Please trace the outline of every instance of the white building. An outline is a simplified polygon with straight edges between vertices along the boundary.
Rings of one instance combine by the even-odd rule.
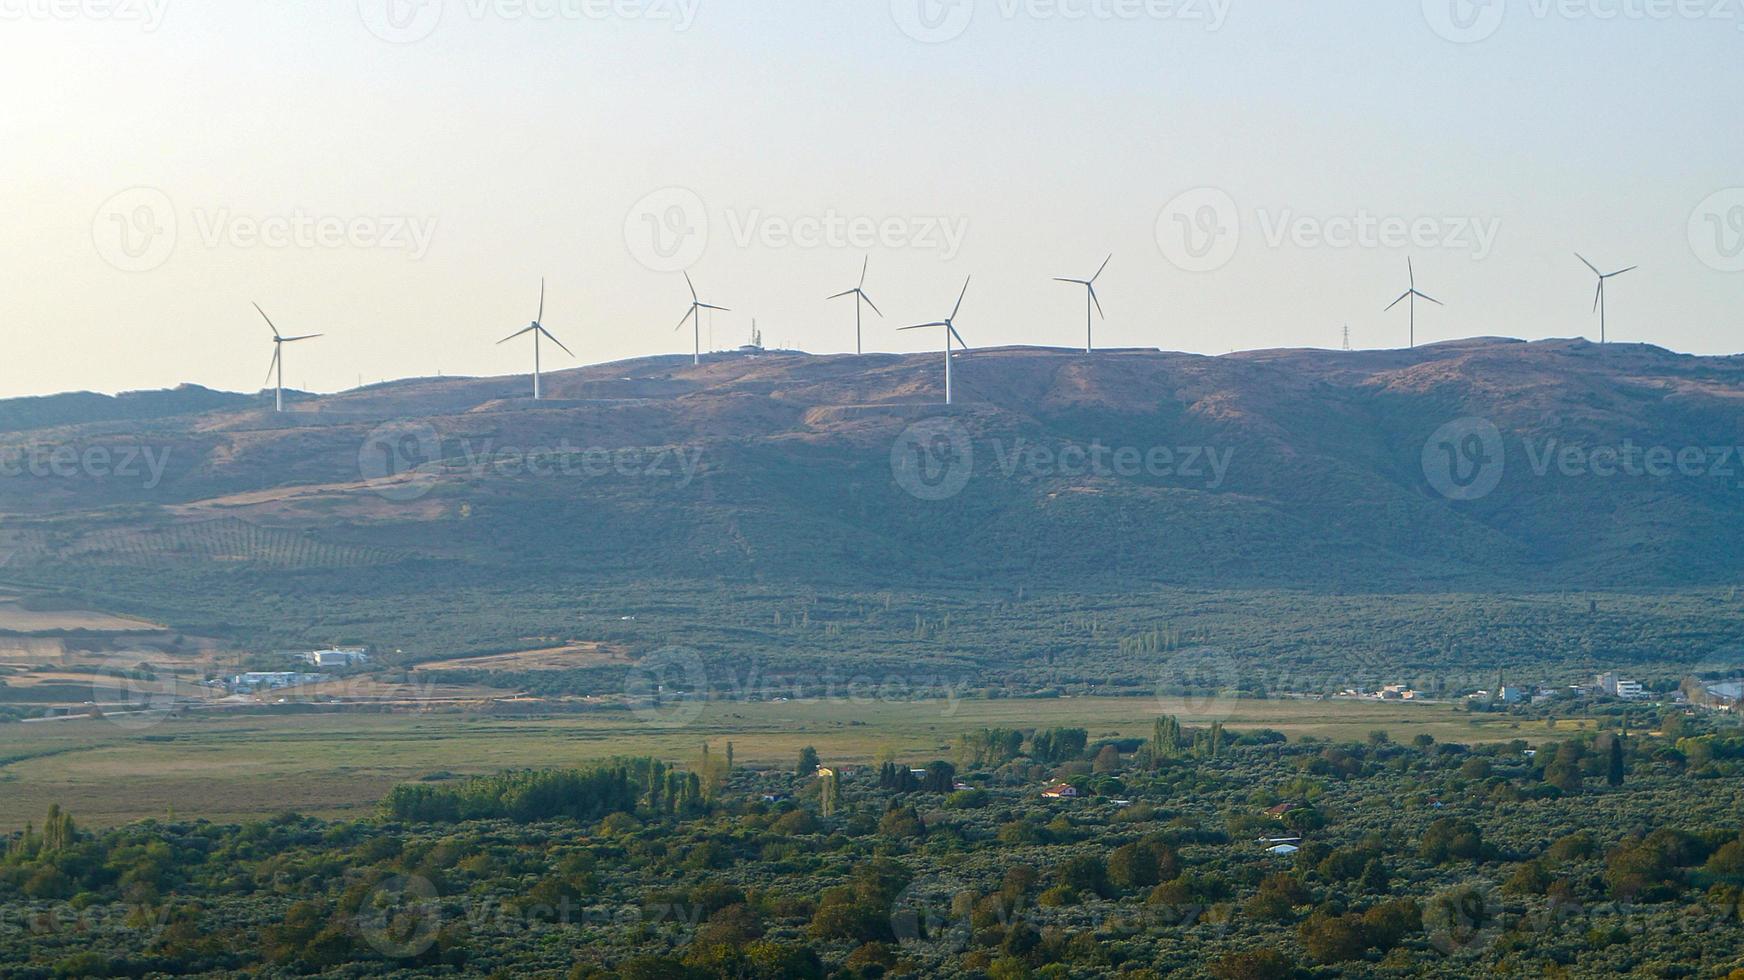
[[[331,648],[323,650],[309,652],[300,655],[301,660],[313,666],[326,668],[355,666],[366,664],[370,661],[369,654],[362,649],[354,648]]]
[[[323,682],[332,679],[330,675],[298,672],[250,672],[231,677],[228,683],[233,690],[240,691],[273,690]]]
[[[1595,679],[1596,686],[1609,695],[1624,700],[1644,700],[1649,696],[1640,683],[1620,677],[1615,671],[1598,675]]]

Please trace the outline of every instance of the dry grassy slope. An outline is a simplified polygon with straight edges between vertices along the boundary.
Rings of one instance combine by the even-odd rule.
[[[1216,358],[1152,351],[1083,355],[1030,349],[980,350],[958,362],[961,405],[951,413],[977,440],[977,477],[965,494],[941,504],[912,500],[892,482],[889,461],[893,440],[913,421],[933,415],[941,376],[939,356],[718,355],[699,368],[675,356],[592,366],[548,375],[546,403],[525,399],[526,378],[419,379],[302,401],[285,417],[255,409],[119,421],[111,419],[0,434],[0,445],[150,445],[170,460],[161,486],[122,479],[0,479],[0,530],[20,565],[76,553],[86,560],[140,561],[160,539],[181,542],[160,552],[199,560],[201,533],[164,534],[163,527],[258,526],[277,558],[294,551],[355,568],[422,554],[488,566],[516,554],[557,566],[616,575],[787,578],[880,586],[895,577],[1078,582],[1089,580],[1294,584],[1312,587],[1498,584],[1651,586],[1736,581],[1744,548],[1744,460],[1732,479],[1537,478],[1520,441],[1713,447],[1744,444],[1744,359],[1687,357],[1645,346],[1476,339],[1401,352],[1264,351]],[[546,478],[454,470],[418,502],[386,500],[361,480],[358,451],[379,424],[411,419],[434,427],[451,459],[489,447],[695,447],[703,452],[701,478]],[[1021,437],[1031,442],[1233,449],[1227,483],[1212,490],[1203,480],[1001,475],[992,448]],[[1508,438],[1508,471],[1500,489],[1480,502],[1451,504],[1429,490],[1419,458],[1428,434],[1464,415],[1491,418]],[[313,544],[286,550],[285,535]]]

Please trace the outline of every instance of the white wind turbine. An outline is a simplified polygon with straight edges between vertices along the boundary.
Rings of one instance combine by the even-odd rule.
[[[862,354],[861,330],[863,309],[862,302],[866,306],[870,306],[881,319],[883,315],[863,289],[869,268],[869,255],[863,263],[863,270],[859,285],[852,289],[827,297],[831,300],[852,296],[856,298],[856,355]]]
[[[899,328],[901,331],[942,327],[945,332],[945,403],[948,407],[953,401],[952,374],[953,340],[967,350],[968,346],[962,339],[954,325],[954,321],[960,310],[970,283],[971,277],[966,279],[962,292],[950,316],[940,321]]]
[[[693,365],[700,365],[700,334],[701,310],[705,309],[726,312],[731,312],[726,308],[702,303],[687,272],[685,278],[693,299],[690,309],[674,330],[681,329],[687,321],[693,322]]]
[[[1420,291],[1415,287],[1414,264],[1408,258],[1408,269],[1410,273],[1410,288],[1385,309],[1389,311],[1406,300],[1410,301],[1410,345],[1414,350],[1415,344],[1415,305],[1418,297],[1441,306],[1446,305]]]
[[[322,334],[287,337],[282,336],[270,319],[256,302],[254,306],[269,326],[274,336],[274,351],[266,381],[275,385],[275,411],[280,412],[284,411],[283,394],[283,363],[282,348],[284,344],[298,342],[323,336]]]
[[[538,317],[528,326],[498,342],[499,346],[529,333],[534,336],[533,399],[538,400],[542,398],[541,379],[540,337],[550,340],[573,358],[574,354],[543,326],[543,313],[545,302],[545,282],[542,277]]]
[[[1636,270],[1640,266],[1632,266],[1617,272],[1609,273],[1603,273],[1589,261],[1576,252],[1576,257],[1592,271],[1598,278],[1598,283],[1594,306],[1595,311],[1599,313],[1601,322],[1601,344],[1605,344],[1607,340],[1606,313],[1606,283],[1611,279]]]
[[[1096,274],[1087,280],[1056,277],[1055,281],[1084,286],[1087,290],[1086,316],[1087,322],[1086,354],[1093,353],[1093,321],[1091,309],[1093,303],[1095,313],[1105,317],[1095,290],[1094,285],[1111,261],[1113,255],[1109,255]]]

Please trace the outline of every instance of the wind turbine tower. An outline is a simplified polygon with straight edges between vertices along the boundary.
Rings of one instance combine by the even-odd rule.
[[[882,314],[864,290],[869,264],[869,255],[863,263],[863,269],[859,284],[854,288],[828,297],[829,301],[850,296],[855,297],[856,320],[856,355],[862,355],[862,305],[871,307],[881,319]]]
[[[543,337],[550,340],[573,358],[574,354],[542,325],[545,300],[545,283],[542,277],[538,317],[528,326],[497,343],[501,345],[530,333],[534,336],[533,399],[538,400],[542,399],[541,380],[541,362],[540,339]]]
[[[951,314],[945,320],[899,328],[902,331],[942,327],[945,333],[945,404],[949,407],[953,402],[952,371],[953,347],[953,340],[967,350],[968,346],[961,338],[954,325],[954,321],[960,310],[970,283],[971,277],[966,279],[962,292]]]
[[[701,317],[701,311],[705,309],[731,312],[725,308],[701,302],[691,279],[686,271],[685,278],[693,299],[690,309],[675,328],[675,331],[682,328],[688,320],[693,324],[693,365],[700,365]]]
[[[275,412],[284,412],[283,391],[283,345],[318,338],[323,334],[284,337],[278,332],[275,325],[256,302],[254,306],[269,326],[274,336],[274,351],[268,374],[267,380],[275,384]]]
[[[1111,253],[1094,276],[1087,280],[1056,277],[1055,281],[1084,286],[1087,290],[1086,313],[1086,354],[1093,354],[1093,326],[1092,305],[1096,314],[1105,317],[1101,307],[1094,286],[1113,258]]]
[[[1611,279],[1636,270],[1640,266],[1632,266],[1617,272],[1609,273],[1602,273],[1595,265],[1576,252],[1576,257],[1593,272],[1598,279],[1597,291],[1595,296],[1594,309],[1599,314],[1601,322],[1601,345],[1607,343],[1606,306],[1606,283]]]
[[[1415,307],[1417,298],[1421,298],[1439,306],[1445,306],[1445,304],[1419,291],[1415,285],[1414,264],[1408,258],[1408,268],[1410,275],[1410,288],[1385,309],[1389,311],[1401,303],[1409,300],[1410,320],[1410,347],[1414,349],[1415,345]]]

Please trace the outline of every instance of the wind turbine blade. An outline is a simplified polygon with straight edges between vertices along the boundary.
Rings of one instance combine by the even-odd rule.
[[[264,387],[271,387],[274,374],[280,362],[280,348],[276,345],[270,363],[266,381]]]
[[[1408,270],[1410,277],[1410,284],[1413,290],[1415,290],[1414,261],[1412,258],[1408,257]]]
[[[264,320],[265,318],[276,339],[280,336],[275,326],[270,319],[258,305],[258,303],[253,304]]]
[[[1410,297],[1413,294],[1409,291],[1402,295],[1391,304],[1383,311],[1389,311]]]
[[[828,301],[853,295],[859,291],[856,289],[852,289],[847,291],[832,295],[826,298]]]
[[[538,323],[543,323],[543,312],[545,305],[545,295],[546,289],[545,280],[542,276],[541,283],[541,287],[539,307],[539,312],[535,322]]]
[[[1110,254],[1094,276],[1092,278],[1089,282],[1094,283],[1106,269],[1112,258],[1112,254]]]
[[[1087,285],[1091,299],[1095,305],[1099,315],[1105,320],[1106,317],[1100,305],[1099,299],[1094,289],[1094,285],[1088,284]]]
[[[857,290],[859,297],[865,301],[881,319],[884,316],[874,302],[862,291]]]
[[[1089,285],[1089,281],[1066,278],[1054,277],[1054,281],[1065,283],[1083,285]]]
[[[696,309],[694,305],[683,317],[675,328],[675,332],[680,329],[690,320],[692,316],[696,314]]]
[[[694,287],[694,285],[686,270],[684,274],[688,287],[693,297],[693,302],[699,298]]]
[[[539,332],[573,358],[575,355],[557,338],[547,330],[541,326]]]
[[[1603,276],[1599,269],[1581,255],[1578,251],[1575,256],[1596,275]]]
[[[948,326],[947,328],[952,336],[955,337],[961,348],[966,352],[968,351],[970,346],[963,339],[954,326]]]
[[[863,289],[869,269],[869,255],[864,258],[863,265],[862,275],[857,288]]]
[[[323,334],[318,334],[314,335],[307,335],[281,338],[281,343],[288,343],[318,338],[324,336]]]
[[[1627,273],[1639,269],[1641,266],[1632,266],[1621,271],[1610,273],[1602,278],[1613,278]]]
[[[972,277],[966,277],[965,284],[957,302],[956,306],[948,320],[953,322],[959,312],[969,287]]]
[[[1593,312],[1597,312],[1601,301],[1603,297],[1604,285],[1604,280],[1602,276],[1595,292],[1595,297],[1593,305]]]
[[[725,312],[730,312],[730,309],[712,305],[699,303],[698,305],[700,308]]]
[[[516,339],[537,329],[537,326],[529,326],[499,341],[498,345],[504,344]]]
[[[942,321],[940,321],[897,328],[899,332],[904,331],[942,327],[948,325]]]
[[[1417,296],[1437,305],[1446,306],[1441,301],[1437,300],[1432,297],[1420,292],[1414,291]]]

